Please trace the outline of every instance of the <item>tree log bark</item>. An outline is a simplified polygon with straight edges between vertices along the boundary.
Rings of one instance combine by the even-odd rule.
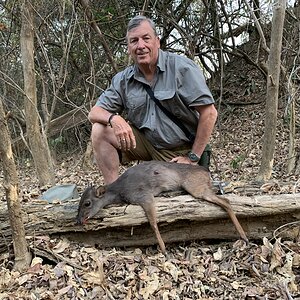
[[[104,247],[131,246],[142,246],[156,244],[156,239],[140,206],[114,206],[102,210],[84,226],[76,225],[75,220],[79,198],[62,203],[49,204],[45,201],[39,200],[23,204],[24,220],[27,236],[53,235],[52,236],[62,235],[72,240],[94,244]],[[234,240],[239,238],[237,233],[226,212],[219,207],[204,201],[198,200],[189,195],[182,195],[170,198],[162,197],[157,197],[157,214],[161,233],[165,243],[210,239],[225,240]],[[249,239],[259,239],[263,237],[271,237],[275,229],[284,224],[300,220],[300,193],[295,194],[249,196],[225,195],[230,201],[235,212]],[[8,247],[5,243],[11,242],[11,231],[6,208],[3,204],[0,208],[0,231],[3,238],[0,241],[0,252]]]
[[[83,105],[70,111],[59,117],[55,119],[50,122],[49,131],[47,134],[48,138],[59,133],[61,133],[67,130],[76,126],[78,126],[84,123],[88,123],[88,107],[87,105]],[[18,150],[19,151],[23,151],[25,146],[22,137],[19,137],[13,140],[13,148]],[[24,135],[24,139],[28,139],[28,136],[26,132]]]

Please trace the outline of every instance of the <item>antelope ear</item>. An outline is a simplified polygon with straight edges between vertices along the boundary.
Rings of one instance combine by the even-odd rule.
[[[105,192],[106,190],[106,186],[105,185],[103,186],[99,186],[99,187],[95,189],[95,193],[97,197],[98,197],[102,196]]]

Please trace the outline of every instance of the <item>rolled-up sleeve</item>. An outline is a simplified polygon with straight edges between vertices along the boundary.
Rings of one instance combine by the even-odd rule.
[[[118,113],[122,111],[124,107],[123,106],[122,96],[121,81],[122,73],[117,73],[113,78],[110,87],[103,92],[98,99],[96,103],[96,105],[105,109],[111,112],[113,112]]]

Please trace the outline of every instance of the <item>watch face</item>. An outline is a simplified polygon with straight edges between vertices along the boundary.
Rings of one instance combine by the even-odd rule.
[[[199,161],[199,157],[194,153],[193,152],[189,152],[188,155],[189,159],[193,162],[198,162]]]

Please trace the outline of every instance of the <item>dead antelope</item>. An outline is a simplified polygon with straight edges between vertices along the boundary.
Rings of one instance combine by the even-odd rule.
[[[219,196],[214,193],[211,186],[211,181],[209,173],[203,168],[197,165],[180,164],[171,162],[155,161],[149,161],[137,165],[130,168],[126,171],[114,182],[106,186],[101,186],[97,188],[89,187],[84,191],[79,204],[77,219],[78,224],[83,224],[89,219],[96,215],[100,209],[112,204],[126,203],[127,204],[140,205],[143,209],[150,224],[155,233],[157,239],[162,252],[165,253],[165,245],[158,228],[157,222],[155,202],[154,197],[159,195],[162,192],[184,190],[190,194],[195,198],[204,200],[221,206],[228,214],[236,228],[241,238],[247,242],[248,241],[244,231],[231,207],[228,199]]]

